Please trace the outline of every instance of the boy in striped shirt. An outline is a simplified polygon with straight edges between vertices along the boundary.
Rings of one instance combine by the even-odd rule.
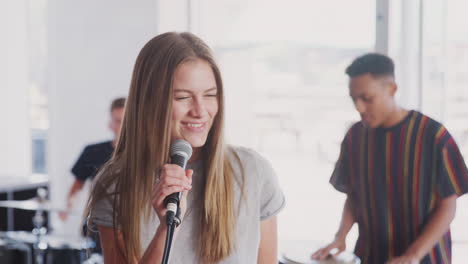
[[[384,55],[372,53],[356,58],[346,70],[349,80],[349,92],[356,109],[361,116],[361,121],[353,125],[346,134],[341,146],[341,153],[330,180],[331,184],[338,190],[347,194],[339,229],[332,243],[313,254],[313,258],[322,259],[327,257],[331,249],[338,248],[337,254],[345,249],[345,238],[354,223],[358,223],[359,235],[354,252],[365,264],[434,263],[451,263],[451,239],[449,226],[455,215],[457,197],[468,192],[468,172],[462,156],[454,140],[443,125],[419,112],[413,110],[409,111],[398,106],[394,98],[397,88],[394,77],[394,65],[392,60]]]

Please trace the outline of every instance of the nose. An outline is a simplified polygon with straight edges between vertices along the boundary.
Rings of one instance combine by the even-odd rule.
[[[364,113],[366,109],[365,104],[361,101],[363,100],[359,100],[359,99],[355,101],[355,107],[357,111],[361,114],[363,114]]]
[[[202,99],[197,98],[192,101],[193,102],[191,106],[190,113],[192,116],[197,117],[203,117],[206,112],[206,107]]]

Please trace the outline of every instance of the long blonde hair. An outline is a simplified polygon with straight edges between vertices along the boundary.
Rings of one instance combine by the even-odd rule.
[[[210,49],[201,39],[190,33],[181,33],[169,32],[157,36],[149,41],[140,52],[135,63],[120,136],[113,157],[101,170],[94,184],[88,204],[87,213],[91,212],[98,201],[112,197],[114,211],[113,218],[115,238],[120,230],[124,242],[122,247],[116,244],[120,255],[129,263],[141,258],[142,252],[140,240],[141,219],[148,221],[151,210],[151,194],[157,171],[168,162],[171,139],[171,118],[174,74],[178,66],[189,60],[200,59],[210,64],[216,80],[219,109],[202,151],[205,169],[205,187],[200,223],[200,232],[198,253],[203,263],[213,263],[218,262],[230,255],[234,246],[234,229],[235,221],[232,167],[225,155],[226,150],[223,133],[224,107],[223,88],[220,72]],[[107,194],[108,186],[114,186],[113,193]]]

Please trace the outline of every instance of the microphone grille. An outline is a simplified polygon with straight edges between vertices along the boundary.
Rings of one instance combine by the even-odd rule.
[[[192,154],[192,148],[190,144],[186,141],[182,139],[176,139],[171,145],[170,152],[170,156],[172,156],[176,154],[187,156],[187,160],[190,159],[190,158]]]

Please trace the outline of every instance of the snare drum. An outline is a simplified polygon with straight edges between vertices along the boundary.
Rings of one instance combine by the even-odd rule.
[[[283,251],[282,256],[281,263],[286,264],[360,264],[361,262],[357,256],[352,253],[347,251],[343,252],[336,257],[331,257],[325,260],[321,261],[311,259],[311,255],[317,250],[321,247],[319,243],[315,242],[294,242],[288,244]]]

